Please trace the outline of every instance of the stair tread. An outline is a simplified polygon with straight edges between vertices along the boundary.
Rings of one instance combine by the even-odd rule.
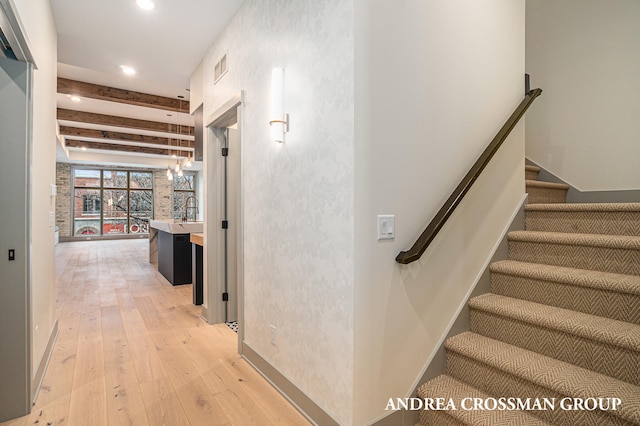
[[[573,212],[631,212],[640,211],[640,203],[540,203],[538,204],[529,204],[525,206],[525,211],[550,211]]]
[[[640,404],[640,387],[624,381],[620,380],[543,355],[471,332],[465,332],[447,339],[445,346],[447,350],[452,351],[468,358],[474,359],[493,368],[501,370],[511,375],[538,385],[559,394],[574,398],[620,398],[623,402],[616,412],[610,412],[618,417],[630,422],[640,423],[640,412],[637,408]]]
[[[580,234],[557,232],[531,231],[513,231],[508,233],[508,237],[509,241],[515,241],[541,243],[548,243],[566,245],[589,246],[595,246],[605,248],[636,250],[640,250],[640,237],[636,236],[597,234]]]
[[[530,165],[525,165],[525,170],[535,172],[540,172],[541,168],[536,166]]]
[[[420,398],[443,398],[448,401],[450,397],[454,402],[456,410],[449,410],[446,414],[463,422],[469,424],[513,425],[515,424],[524,426],[545,425],[551,424],[535,416],[524,411],[510,410],[470,410],[462,409],[462,400],[465,398],[480,398],[484,401],[492,396],[468,384],[455,379],[447,375],[441,375],[420,386],[418,390],[418,394]],[[423,416],[427,417],[429,413],[423,412]]]
[[[640,276],[605,272],[599,271],[580,269],[510,260],[503,260],[491,264],[490,269],[492,273],[500,273],[508,275],[513,275],[573,285],[636,295],[640,296]]]
[[[525,185],[528,187],[534,187],[550,189],[567,190],[571,187],[568,184],[556,183],[534,180],[525,180]]]
[[[533,324],[542,327],[552,329],[602,343],[640,353],[640,325],[598,316],[571,310],[490,293],[469,299],[469,308],[475,309]]]

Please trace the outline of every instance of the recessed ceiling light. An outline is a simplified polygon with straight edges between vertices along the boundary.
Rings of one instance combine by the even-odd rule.
[[[81,147],[82,152],[83,151],[86,151],[87,149],[87,147],[83,147],[85,146]]]
[[[120,67],[124,74],[125,73],[127,75],[132,75],[136,74],[136,70],[131,67],[123,65],[120,66]]]
[[[74,102],[80,102],[81,98],[79,96],[73,95],[69,97],[71,98],[70,99]]]
[[[154,9],[155,5],[154,5],[153,1],[149,0],[136,0],[137,5],[141,8],[145,10],[150,10]]]

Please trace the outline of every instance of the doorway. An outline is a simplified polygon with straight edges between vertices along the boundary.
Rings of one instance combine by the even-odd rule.
[[[2,282],[0,286],[0,323],[4,325],[0,331],[0,339],[2,343],[2,362],[0,366],[0,422],[29,413],[35,388],[32,384],[32,343],[30,269],[31,240],[29,224],[31,216],[30,208],[31,186],[30,178],[31,132],[30,128],[31,112],[31,95],[32,65],[12,59],[0,57],[0,171],[0,200],[0,251],[2,255],[0,262],[0,274]]]
[[[226,136],[228,149],[228,154],[226,157],[225,190],[226,194],[225,199],[227,224],[226,251],[226,267],[227,271],[226,284],[226,292],[228,296],[225,309],[225,322],[230,323],[238,322],[237,294],[239,270],[238,265],[239,258],[238,253],[239,244],[240,206],[240,162],[241,156],[240,135],[236,123],[227,128]]]
[[[204,236],[205,240],[204,251],[204,297],[206,304],[203,308],[203,317],[210,323],[236,322],[237,326],[239,353],[243,337],[242,314],[243,259],[242,216],[242,92],[222,106],[205,121],[207,128],[205,149],[204,176],[205,186],[204,193],[205,217]]]

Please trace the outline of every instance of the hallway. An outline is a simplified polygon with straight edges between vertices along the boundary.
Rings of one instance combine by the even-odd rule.
[[[307,421],[237,353],[237,335],[225,325],[208,326],[200,317],[200,308],[191,304],[191,286],[172,287],[147,260],[147,239],[63,243],[56,246],[56,266],[57,286],[56,315],[59,321],[59,334],[38,399],[31,414],[1,425],[105,425],[118,424],[145,425],[307,425]]]

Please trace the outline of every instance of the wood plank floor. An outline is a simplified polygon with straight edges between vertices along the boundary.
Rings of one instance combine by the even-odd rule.
[[[309,425],[307,421],[237,353],[237,335],[225,325],[208,325],[199,317],[200,309],[191,303],[191,286],[171,286],[148,261],[148,240],[118,240],[63,243],[56,247],[58,337],[38,399],[31,415],[3,423],[3,426],[34,425],[169,425]]]

